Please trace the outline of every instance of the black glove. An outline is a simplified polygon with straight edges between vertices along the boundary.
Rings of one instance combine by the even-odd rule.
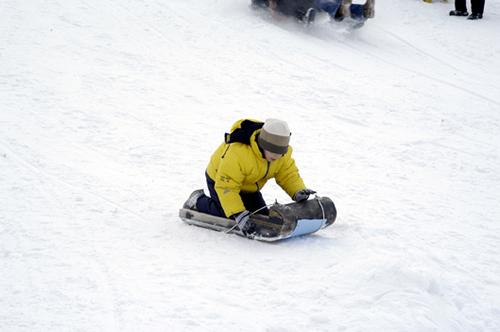
[[[300,190],[295,193],[292,199],[297,202],[301,202],[307,200],[311,194],[315,194],[316,192],[316,191],[309,189],[302,189],[304,190]]]
[[[238,225],[239,229],[243,232],[245,233],[249,228],[250,227],[250,223],[248,222],[250,217],[250,212],[247,210],[244,211],[234,216],[234,219]]]

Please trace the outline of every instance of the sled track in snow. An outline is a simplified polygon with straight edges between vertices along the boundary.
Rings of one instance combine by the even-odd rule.
[[[469,89],[465,88],[454,83],[420,71],[413,69],[385,60],[384,58],[373,53],[359,48],[349,43],[343,43],[342,46],[353,50],[358,54],[367,55],[379,61],[388,65],[419,76],[424,77],[438,83],[464,92],[479,99],[487,101],[495,105],[500,106],[500,100],[493,99]],[[401,43],[436,61],[441,65],[445,65],[451,69],[458,71],[465,74],[464,72],[450,65],[420,49],[402,38],[393,33],[381,28],[378,28],[383,32],[390,35]]]
[[[127,212],[143,222],[147,223],[148,221],[138,213],[133,211],[126,207],[107,198],[100,194],[81,188],[78,186],[67,182],[54,175],[50,174],[28,161],[9,147],[7,143],[1,143],[4,149],[8,151],[8,157],[12,156],[16,159],[19,164],[23,165],[23,167],[33,173],[36,177],[41,178],[46,178],[50,182],[54,182],[62,184],[67,187],[70,187],[86,193],[108,203],[116,208]]]
[[[421,48],[416,46],[397,34],[389,30],[379,27],[375,26],[372,28],[377,29],[387,35],[391,36],[398,41],[403,44],[423,55],[426,57],[431,58],[435,61],[443,66],[448,67],[453,70],[461,73],[465,75],[469,74],[465,72],[459,68],[456,67],[431,54],[430,53],[425,51]]]

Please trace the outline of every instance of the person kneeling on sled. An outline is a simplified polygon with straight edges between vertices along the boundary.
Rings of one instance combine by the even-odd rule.
[[[225,140],[214,152],[205,173],[210,196],[205,195],[203,189],[195,190],[185,203],[183,207],[216,216],[234,219],[242,232],[252,232],[251,225],[248,221],[252,213],[268,214],[269,211],[261,193],[261,190],[269,179],[274,178],[279,186],[295,201],[299,202],[307,200],[315,191],[306,188],[292,157],[292,148],[289,144],[291,134],[288,126],[285,121],[274,119],[267,119],[265,123],[248,119],[244,119],[236,122],[232,127],[230,133],[225,133]]]

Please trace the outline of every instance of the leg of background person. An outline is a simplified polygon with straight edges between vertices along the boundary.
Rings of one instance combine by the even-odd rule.
[[[364,6],[359,4],[353,4],[350,6],[350,10],[351,18],[352,18],[356,20],[365,20],[364,11]]]
[[[315,3],[315,7],[319,9],[320,10],[327,12],[333,19],[341,5],[342,1],[340,0],[316,0]]]
[[[465,12],[467,11],[466,0],[455,0],[455,10]]]
[[[471,9],[472,13],[481,14],[483,14],[485,2],[485,0],[471,0]]]

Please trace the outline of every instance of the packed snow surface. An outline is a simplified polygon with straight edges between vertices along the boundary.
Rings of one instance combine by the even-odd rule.
[[[0,13],[0,328],[5,331],[500,331],[500,1],[487,1],[483,20],[473,21],[447,15],[453,2],[428,4],[419,0],[377,0],[376,17],[357,31],[319,16],[315,26],[306,27],[286,20],[274,21],[266,13],[249,8],[249,0],[55,0],[1,1]],[[184,224],[178,217],[178,210],[193,189],[205,187],[204,171],[210,156],[234,121],[244,118],[279,118],[287,121],[293,133],[294,157],[307,186],[334,200],[339,212],[336,224],[315,234],[271,245]],[[272,181],[262,191],[267,201],[290,202],[290,198]]]

